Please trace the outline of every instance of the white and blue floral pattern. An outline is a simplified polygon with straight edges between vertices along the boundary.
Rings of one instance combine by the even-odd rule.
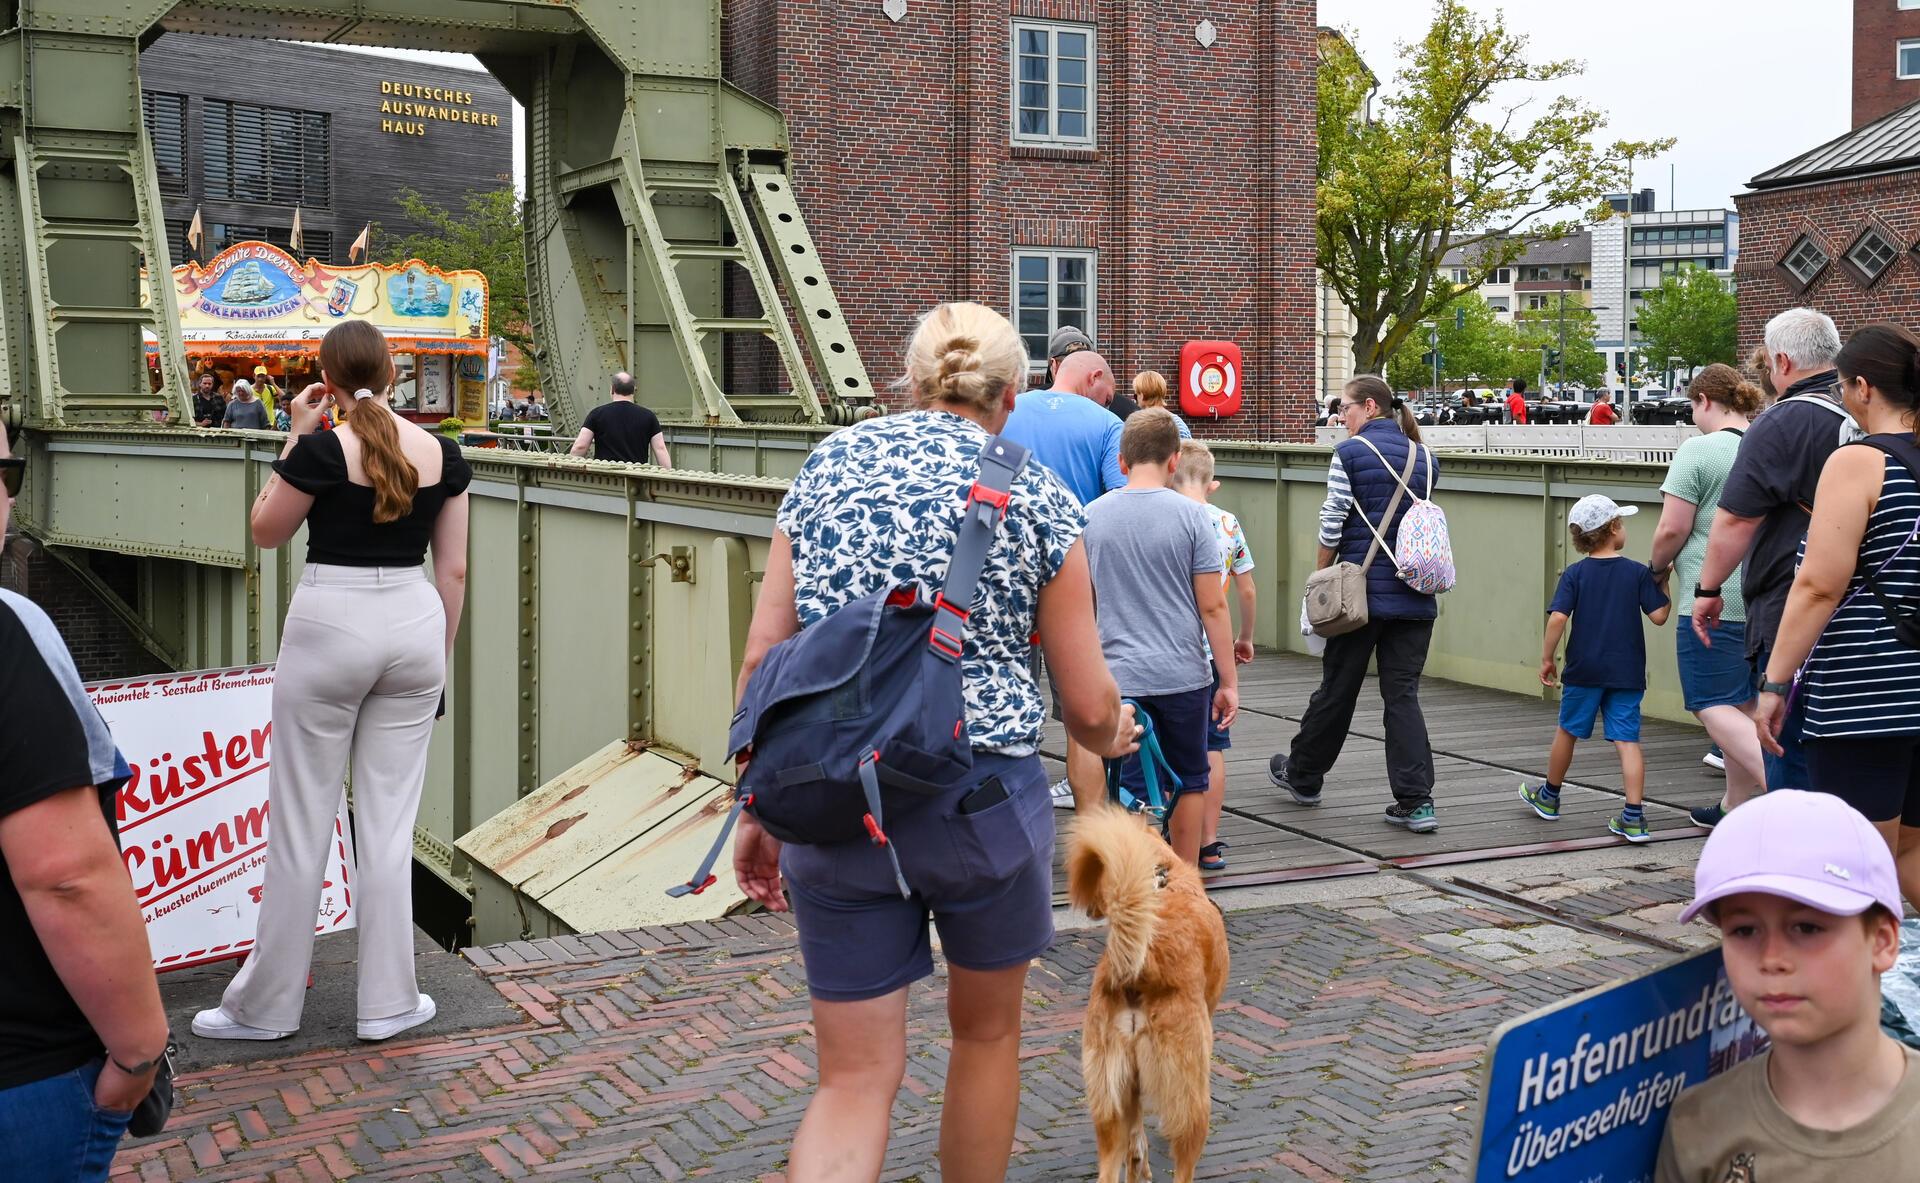
[[[942,411],[912,411],[869,420],[841,430],[815,448],[793,481],[778,511],[777,525],[792,543],[798,621],[803,629],[854,600],[891,587],[914,583],[930,591],[943,586],[967,492],[978,474],[978,455],[990,435],[970,420]],[[1080,505],[1051,472],[1030,461],[1014,484],[1009,509],[988,555],[975,599],[962,660],[967,728],[973,747],[1018,757],[1034,752],[1040,736],[1045,712],[1028,663],[1040,588],[1056,574],[1086,524]]]

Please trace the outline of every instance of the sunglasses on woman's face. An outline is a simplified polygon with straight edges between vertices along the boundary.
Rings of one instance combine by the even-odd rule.
[[[0,458],[0,487],[4,487],[6,495],[11,498],[18,496],[23,483],[25,458]]]

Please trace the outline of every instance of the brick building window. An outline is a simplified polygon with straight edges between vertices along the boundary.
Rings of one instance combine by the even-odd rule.
[[[1095,310],[1096,252],[1081,250],[1019,249],[1013,253],[1013,302],[1018,330],[1026,344],[1031,361],[1041,368],[1046,365],[1048,338],[1060,325],[1073,325],[1093,336]]]
[[[1013,61],[1011,102],[1013,113],[1012,139],[1017,144],[1095,147],[1094,102],[1096,81],[1095,32],[1091,26],[1048,22],[1016,21],[1013,26]]]
[[[1901,79],[1909,79],[1920,78],[1920,39],[1901,41],[1897,43],[1897,76]]]
[[[1810,236],[1802,235],[1789,250],[1779,263],[1798,290],[1803,290],[1811,285],[1831,261],[1826,252]]]
[[[159,191],[164,194],[176,195],[188,193],[185,164],[186,156],[186,96],[157,92],[143,92],[142,99],[144,125],[151,147]]]
[[[1854,243],[1844,256],[1862,282],[1870,285],[1880,278],[1897,257],[1898,249],[1875,228],[1869,227]]]

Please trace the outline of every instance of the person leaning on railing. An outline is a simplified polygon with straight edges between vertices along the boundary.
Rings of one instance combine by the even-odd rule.
[[[1022,998],[1029,965],[1051,942],[1054,825],[1045,770],[1037,754],[1045,708],[1030,671],[1029,640],[1037,633],[1059,690],[1067,729],[1078,743],[1109,759],[1131,751],[1137,729],[1101,654],[1079,501],[1051,471],[1030,461],[1014,480],[1003,523],[987,555],[967,627],[960,669],[973,775],[904,811],[887,810],[887,833],[912,894],[903,900],[885,851],[866,841],[782,847],[750,814],[742,815],[735,843],[735,875],[747,895],[772,911],[794,911],[818,1050],[819,1080],[786,1165],[788,1183],[878,1180],[886,1153],[890,1114],[907,1064],[907,987],[934,972],[927,926],[931,915],[948,965],[947,1014],[953,1035],[941,1108],[940,1169],[948,1180],[1003,1179],[1017,1122]],[[1003,429],[1028,370],[1025,347],[1007,319],[977,303],[940,304],[922,320],[909,345],[905,381],[919,409],[863,421],[827,437],[809,456],[780,505],[739,681],[741,693],[771,647],[859,599],[910,582],[925,590],[942,586],[983,447]],[[961,800],[998,780],[1009,798],[978,812],[960,810]]]

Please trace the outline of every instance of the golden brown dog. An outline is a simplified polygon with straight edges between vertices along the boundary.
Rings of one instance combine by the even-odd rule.
[[[1151,1178],[1144,1115],[1156,1114],[1174,1157],[1176,1183],[1190,1183],[1209,1132],[1212,1013],[1223,994],[1230,964],[1222,914],[1206,895],[1200,875],[1136,815],[1108,806],[1083,812],[1073,826],[1067,860],[1068,898],[1091,917],[1109,921],[1107,944],[1094,976],[1083,1041],[1083,1078],[1097,1137],[1100,1183],[1140,1183]]]

